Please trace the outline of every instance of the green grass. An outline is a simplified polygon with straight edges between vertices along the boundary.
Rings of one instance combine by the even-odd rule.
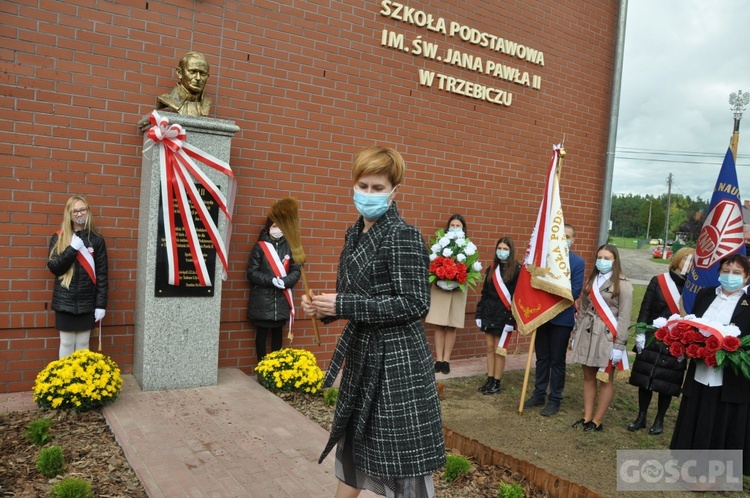
[[[638,239],[636,238],[614,237],[610,237],[611,243],[619,248],[634,249],[638,249]]]

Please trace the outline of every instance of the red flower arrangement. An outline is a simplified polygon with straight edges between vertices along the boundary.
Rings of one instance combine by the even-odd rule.
[[[454,259],[440,256],[436,258],[429,266],[430,273],[435,274],[440,280],[454,280],[461,284],[465,284],[467,279],[468,270],[466,265],[463,263],[457,263]]]
[[[750,381],[750,335],[740,338],[740,330],[734,325],[718,325],[695,317],[691,315],[684,317],[674,315],[667,320],[658,318],[651,326],[642,323],[636,324],[636,329],[641,332],[648,331],[653,331],[653,339],[668,347],[670,354],[677,358],[685,356],[700,361],[711,367],[722,367],[728,363],[737,375],[741,374]]]

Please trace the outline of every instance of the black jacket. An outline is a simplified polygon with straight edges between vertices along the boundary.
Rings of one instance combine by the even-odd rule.
[[[251,284],[251,291],[247,315],[248,319],[275,322],[286,321],[289,317],[290,307],[283,291],[273,285],[272,280],[275,276],[271,264],[266,258],[260,245],[261,241],[271,243],[275,248],[281,261],[289,255],[289,267],[287,271],[287,276],[283,278],[286,288],[293,288],[297,283],[301,274],[299,266],[293,261],[290,247],[285,237],[274,241],[264,230],[251,253],[246,275]]]
[[[632,368],[629,383],[635,386],[671,396],[679,396],[688,359],[684,358],[680,361],[669,353],[669,348],[653,340],[653,333],[649,333],[646,338],[646,346],[641,353],[637,353]],[[662,292],[656,276],[651,279],[643,298],[637,321],[646,323],[650,325],[658,317],[669,318],[672,314]],[[673,281],[681,295],[685,282],[685,277],[671,270],[668,275]]]
[[[481,293],[481,297],[476,310],[475,318],[481,320],[481,330],[487,332],[493,330],[498,330],[502,331],[505,325],[515,325],[515,320],[511,310],[507,308],[500,298],[492,281],[492,277],[493,267],[488,267],[485,276]],[[512,298],[519,275],[520,264],[514,260],[512,263],[516,267],[515,272],[510,281],[505,283]],[[500,261],[500,272],[502,276],[506,264]]]
[[[70,246],[66,247],[62,254],[49,256],[46,264],[49,270],[56,276],[53,291],[52,309],[75,314],[93,313],[96,308],[106,309],[108,298],[108,261],[106,247],[103,237],[87,230],[75,231],[82,240],[93,256],[97,281],[95,285],[77,260],[77,251]],[[69,288],[62,287],[60,278],[72,265],[75,269]],[[51,238],[49,249],[49,255],[59,238],[56,232]]]

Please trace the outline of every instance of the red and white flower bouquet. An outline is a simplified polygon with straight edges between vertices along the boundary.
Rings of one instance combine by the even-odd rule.
[[[686,357],[705,362],[707,366],[716,367],[730,366],[737,375],[741,374],[750,381],[750,335],[740,338],[740,329],[733,325],[724,325],[698,318],[693,315],[682,316],[675,314],[668,319],[662,318],[655,319],[651,326],[641,323],[635,325],[637,331],[653,331],[653,339],[667,347],[671,355],[677,358]]]
[[[467,285],[472,289],[481,279],[481,272],[482,266],[478,259],[477,247],[467,238],[463,232],[446,232],[442,228],[436,232],[435,237],[430,239],[431,248],[430,261],[430,283],[436,282],[439,287],[445,290],[453,290],[457,288],[464,292]]]

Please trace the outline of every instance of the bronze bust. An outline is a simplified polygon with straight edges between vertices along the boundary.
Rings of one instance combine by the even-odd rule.
[[[157,98],[157,109],[164,109],[184,115],[197,116],[208,116],[211,102],[205,91],[206,84],[209,77],[210,67],[204,55],[197,52],[188,52],[181,59],[175,71],[179,79],[178,83],[170,92],[163,94]]]

